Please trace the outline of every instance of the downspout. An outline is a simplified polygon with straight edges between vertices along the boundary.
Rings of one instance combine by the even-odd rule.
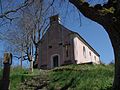
[[[42,64],[42,42],[40,42],[40,65],[39,63],[40,67],[39,65],[40,68]]]

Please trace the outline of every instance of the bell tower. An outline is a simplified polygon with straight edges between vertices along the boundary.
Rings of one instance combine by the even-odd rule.
[[[60,22],[60,19],[58,13],[57,15],[51,16],[50,19],[50,24],[55,24]]]

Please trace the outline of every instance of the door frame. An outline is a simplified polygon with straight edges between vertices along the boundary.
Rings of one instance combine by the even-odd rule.
[[[58,54],[55,54],[51,55],[51,68],[54,68],[53,63],[53,58],[54,56],[58,56],[58,68],[60,65],[60,55]]]

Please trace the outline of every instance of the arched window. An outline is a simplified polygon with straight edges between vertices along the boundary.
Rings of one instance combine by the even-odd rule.
[[[94,56],[95,62],[96,60],[96,56]]]
[[[65,46],[66,52],[66,57],[68,57],[68,46],[67,45]]]
[[[84,45],[83,48],[83,55],[86,59],[86,51]]]
[[[89,52],[90,57],[91,56],[91,52]]]

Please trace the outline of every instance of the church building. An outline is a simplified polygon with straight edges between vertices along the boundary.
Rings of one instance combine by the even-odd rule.
[[[96,64],[100,64],[100,55],[84,40],[79,34],[68,29],[61,24],[60,24],[59,20],[59,16],[57,15],[50,17],[50,25],[48,29],[41,39],[40,44],[39,42],[38,55],[38,68],[45,69],[50,69],[64,65],[73,64],[83,64],[87,63]]]

